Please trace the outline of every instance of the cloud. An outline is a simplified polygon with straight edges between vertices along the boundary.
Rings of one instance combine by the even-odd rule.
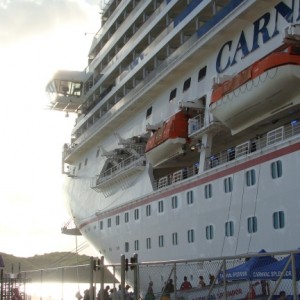
[[[54,73],[60,69],[83,70],[86,65],[89,46],[93,35],[84,35],[84,32],[96,32],[99,28],[99,0],[0,0],[0,80],[2,88],[2,115],[0,119],[0,125],[5,129],[2,138],[4,144],[0,150],[0,155],[3,159],[2,170],[0,177],[0,193],[2,217],[0,221],[0,235],[2,239],[2,251],[19,255],[30,255],[52,251],[67,250],[71,241],[60,233],[61,224],[69,218],[64,206],[64,195],[61,190],[61,182],[64,177],[61,173],[61,149],[63,144],[70,139],[69,135],[74,121],[69,124],[71,118],[65,119],[62,113],[45,110],[45,105],[48,101],[45,91],[46,84]]]
[[[69,23],[71,25],[80,22],[85,22],[88,18],[88,10],[95,9],[99,9],[97,4],[98,0],[88,0],[84,1],[76,0],[0,0],[0,46],[8,43],[12,43],[20,39],[25,39],[33,35],[39,35],[48,31],[58,28],[63,24]]]

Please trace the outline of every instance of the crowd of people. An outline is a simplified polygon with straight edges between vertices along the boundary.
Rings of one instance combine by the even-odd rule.
[[[96,299],[99,300],[122,300],[122,288],[120,284],[118,289],[114,288],[110,288],[108,284],[103,291],[99,290]],[[170,294],[173,293],[175,288],[173,283],[173,279],[170,278],[166,283],[162,289],[162,296],[167,299],[170,298]],[[147,292],[145,296],[145,300],[155,300],[155,295],[153,289],[153,282],[150,280]],[[85,289],[83,296],[78,291],[75,296],[79,300],[90,300],[90,289]],[[184,290],[191,289],[192,287],[191,283],[188,281],[187,276],[184,276],[184,279],[180,287],[180,290]],[[134,295],[130,291],[130,286],[126,284],[125,289],[125,300],[132,300]],[[206,287],[203,276],[199,276],[199,287]],[[214,280],[214,276],[210,274],[210,284],[212,284]]]
[[[108,284],[103,291],[99,290],[96,297],[97,300],[122,300],[122,290],[121,285],[119,285],[118,290],[115,288],[111,288]],[[90,300],[90,289],[85,289],[83,297],[78,291],[75,295],[75,297],[79,300]],[[133,295],[131,291],[130,293],[130,286],[126,284],[125,289],[125,299],[123,300],[133,300]]]
[[[119,284],[118,290],[107,285],[103,291],[99,290],[96,297],[97,300],[122,300],[122,288]],[[175,289],[172,278],[170,278],[163,287],[160,299],[165,300],[170,299],[171,294],[174,293]],[[211,274],[209,274],[209,282],[207,285],[202,275],[199,275],[198,286],[194,288],[203,288],[208,287],[215,284],[216,278]],[[154,282],[150,281],[148,287],[144,300],[155,300],[156,298],[153,288],[153,283]],[[258,281],[254,284],[250,284],[249,292],[248,292],[244,300],[252,300],[256,298],[256,293],[254,287],[260,283]],[[192,284],[188,280],[187,276],[184,276],[180,289],[182,291],[188,290],[193,288]],[[262,295],[266,296],[270,295],[270,291],[268,283],[265,280],[260,282],[262,289]],[[90,289],[85,289],[83,297],[78,291],[75,296],[79,300],[90,300]],[[130,290],[130,286],[126,284],[125,289],[124,300],[134,300],[133,294]],[[285,291],[281,291],[279,294],[278,300],[285,300],[287,299]],[[11,298],[15,300],[18,298]]]

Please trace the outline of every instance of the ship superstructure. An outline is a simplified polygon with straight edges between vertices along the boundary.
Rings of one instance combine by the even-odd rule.
[[[88,66],[81,72],[59,71],[47,85],[47,90],[51,95],[51,108],[68,113],[76,113],[77,117],[70,141],[63,148],[62,172],[66,174],[65,187],[70,213],[79,230],[109,262],[118,262],[121,254],[131,255],[137,252],[141,261],[184,259],[245,253],[265,249],[269,251],[299,248],[297,236],[300,229],[298,218],[300,207],[298,178],[300,174],[300,44],[300,0],[142,0],[113,0],[106,3],[102,12],[102,26],[94,38],[89,54]]]

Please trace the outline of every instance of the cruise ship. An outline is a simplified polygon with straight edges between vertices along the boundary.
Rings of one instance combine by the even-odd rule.
[[[300,183],[300,0],[111,0],[102,3],[101,27],[94,37],[88,56],[87,67],[81,71],[57,71],[46,86],[51,109],[61,111],[65,114],[76,114],[76,120],[69,139],[62,147],[62,172],[65,177],[64,189],[70,215],[78,231],[104,256],[107,263],[119,263],[122,254],[129,258],[136,252],[140,262],[201,258],[243,254],[261,250],[274,251],[297,249],[300,245]]]

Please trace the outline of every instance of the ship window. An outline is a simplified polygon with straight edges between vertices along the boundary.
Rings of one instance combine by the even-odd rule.
[[[158,212],[161,213],[164,211],[164,205],[163,200],[160,200],[158,203]]]
[[[249,217],[247,220],[248,228],[248,233],[253,233],[257,232],[257,218],[256,216],[252,216],[253,217]]]
[[[146,240],[146,247],[147,249],[151,249],[151,239],[149,236]]]
[[[190,229],[189,231],[188,229],[188,234],[187,239],[188,237],[188,243],[194,243],[194,229]]]
[[[161,235],[158,237],[158,243],[159,247],[164,247],[164,237],[165,236]]]
[[[184,92],[190,88],[191,82],[191,78],[188,78],[184,83],[183,88],[183,92]]]
[[[137,220],[139,219],[139,209],[135,209],[134,212],[134,219]]]
[[[100,149],[97,149],[96,156],[96,158],[98,158],[100,153]]]
[[[86,167],[88,160],[88,158],[86,158],[84,164]]]
[[[176,196],[172,196],[171,202],[172,204],[172,209],[176,209],[178,206],[178,197]]]
[[[103,230],[103,223],[102,219],[99,223],[99,226],[100,230]]]
[[[108,218],[107,221],[107,226],[108,228],[111,227],[111,218]]]
[[[120,225],[120,217],[121,216],[117,215],[115,220],[116,224],[116,225]]]
[[[139,240],[135,240],[134,243],[134,250],[137,251],[139,250]]]
[[[193,204],[193,191],[188,191],[187,194],[187,204],[189,205]]]
[[[205,78],[207,69],[206,65],[204,68],[203,66],[203,68],[199,70],[198,77],[198,82]]]
[[[177,88],[173,89],[170,93],[169,101],[171,102],[176,96],[177,92]]]
[[[174,233],[172,233],[172,244],[174,245],[178,245],[178,233],[176,232]]]
[[[246,172],[246,184],[247,186],[251,186],[255,185],[256,181],[256,177],[255,170],[253,169]]]
[[[150,204],[146,206],[146,216],[150,216],[151,214],[151,205]]]
[[[225,236],[228,237],[229,237],[234,235],[234,225],[233,221],[229,221],[225,223]]]
[[[124,248],[125,252],[129,252],[129,242],[125,242],[125,250]]]
[[[271,165],[271,175],[273,179],[280,178],[278,177],[282,177],[282,163],[279,159],[278,161],[272,162]]]
[[[126,223],[130,222],[129,221],[129,214],[127,211],[124,216],[125,222]]]
[[[206,185],[205,185],[204,189],[205,199],[211,198],[212,196],[212,184],[208,184]]]
[[[224,189],[225,193],[227,193],[232,192],[233,186],[232,177],[227,177],[229,178],[225,178],[224,181]]]
[[[210,225],[206,226],[206,238],[207,240],[211,240],[213,239],[214,231],[213,225]]]
[[[274,229],[279,229],[284,228],[285,224],[285,219],[284,212],[282,211],[277,211],[279,212],[274,212],[273,215],[273,225]]]
[[[148,108],[146,114],[146,119],[150,117],[152,113],[152,106]]]

